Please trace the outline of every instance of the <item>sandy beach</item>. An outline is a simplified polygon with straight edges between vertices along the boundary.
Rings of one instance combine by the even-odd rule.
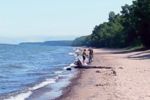
[[[94,62],[90,65],[93,66],[97,66],[95,67],[85,68],[79,69],[80,73],[78,77],[71,82],[73,82],[69,88],[67,89],[65,93],[59,100],[150,100],[150,54],[150,50],[130,52],[122,50],[99,49],[98,49],[94,49]]]

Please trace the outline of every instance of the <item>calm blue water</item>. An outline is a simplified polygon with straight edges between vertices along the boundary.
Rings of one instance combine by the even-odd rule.
[[[63,74],[62,74],[63,68],[69,65],[74,60],[74,56],[69,55],[69,52],[73,52],[73,48],[71,47],[48,46],[36,45],[31,45],[27,44],[29,45],[0,45],[0,96],[4,96],[3,95],[7,96],[7,94],[14,93],[18,93],[19,95],[18,91],[26,90],[26,93],[30,87],[30,91],[33,91],[42,87],[47,86],[47,84],[54,83],[56,83],[51,80],[45,80],[48,79],[54,79],[58,78],[58,74],[60,76],[66,75],[66,76],[70,74],[69,72],[63,72]],[[41,81],[41,85],[40,83]]]

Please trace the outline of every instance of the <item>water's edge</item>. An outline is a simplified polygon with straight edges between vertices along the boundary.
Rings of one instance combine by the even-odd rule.
[[[0,68],[2,72],[4,70],[1,68],[5,68],[6,71],[10,68],[14,68],[14,70],[12,70],[11,74],[8,74],[8,76],[12,76],[12,78],[8,78],[13,80],[13,74],[18,75],[18,76],[14,76],[21,84],[22,88],[19,88],[19,90],[6,93],[1,91],[0,98],[0,100],[54,100],[64,95],[65,91],[68,86],[69,88],[71,83],[72,85],[72,80],[75,79],[78,74],[79,73],[77,69],[72,68],[72,70],[68,72],[65,68],[72,65],[69,63],[73,63],[75,59],[75,57],[73,57],[73,48],[67,47],[63,48],[55,47],[55,48],[39,46],[33,48],[33,46],[22,46],[20,47],[16,46],[14,47],[4,46],[2,50],[0,52],[2,52],[1,59],[2,62],[3,60],[3,65],[1,64]],[[20,67],[21,63],[26,64],[26,62],[35,62],[32,64],[36,66],[27,66]],[[37,53],[33,53],[35,50],[39,50],[38,55]],[[7,67],[3,66],[4,64],[6,65],[10,65],[6,70],[6,68]],[[26,57],[32,58],[31,60],[25,59],[25,57],[28,58]],[[20,55],[15,58],[14,60],[15,54],[16,54]],[[55,52],[49,50],[56,49],[54,48],[58,49],[54,51]],[[13,65],[20,63],[20,65],[15,66]],[[3,59],[4,57],[8,59],[9,60],[4,60]],[[14,80],[12,84],[17,84]],[[13,89],[8,87],[7,90],[10,90]],[[11,81],[8,84],[7,80],[5,83],[9,85]],[[28,52],[28,54],[24,54],[24,52]],[[29,79],[34,79],[34,83],[33,81]],[[43,48],[40,51],[39,48]],[[15,49],[15,52],[11,51]],[[20,72],[24,70],[24,73]],[[38,77],[35,80],[34,77]],[[7,48],[8,51],[4,50]],[[6,73],[2,74],[0,75],[6,75],[4,74]],[[3,84],[0,86],[3,87]],[[7,57],[11,57],[10,59]],[[22,75],[26,75],[25,77]],[[28,82],[29,84],[25,84]],[[20,74],[21,78],[19,77]],[[19,52],[20,54],[17,53]],[[31,70],[28,69],[30,68]]]
[[[55,100],[63,100],[63,98],[67,97],[68,94],[71,90],[73,86],[77,84],[77,80],[81,77],[81,71],[79,70],[77,70],[77,72],[75,76],[70,79],[70,84],[62,89],[63,93],[62,91],[62,95],[54,99]]]

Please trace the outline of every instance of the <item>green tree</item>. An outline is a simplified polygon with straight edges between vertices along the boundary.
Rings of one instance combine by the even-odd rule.
[[[136,19],[136,27],[138,35],[140,36],[143,44],[144,45],[149,48],[150,48],[150,0],[138,0],[133,2],[134,15]]]
[[[109,14],[109,21],[113,21],[115,18],[115,14],[112,10]]]
[[[150,0],[137,0],[132,2],[134,3],[131,5],[126,5],[122,6],[121,16],[120,14],[115,14],[112,10],[109,14],[109,21],[96,26],[95,27],[93,30],[91,35],[78,38],[74,41],[74,44],[77,45],[82,45],[98,47],[124,47],[129,46],[133,44],[137,44],[141,43],[146,47],[150,48]]]

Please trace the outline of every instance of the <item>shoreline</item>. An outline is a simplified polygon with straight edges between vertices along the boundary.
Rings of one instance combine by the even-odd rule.
[[[79,73],[73,80],[72,79],[70,85],[63,90],[63,95],[58,98],[54,99],[56,100],[86,100],[86,99],[90,100],[92,100],[87,98],[85,99],[84,98],[83,94],[81,98],[74,95],[76,92],[82,93],[81,92],[79,89],[81,83],[82,84],[83,82],[87,83],[88,79],[84,79],[86,80],[83,79],[87,76],[85,75],[90,76],[86,74],[89,72],[91,74],[90,70],[91,71],[92,68],[92,72],[94,68],[94,74],[95,72],[99,74],[100,72],[100,70],[109,70],[109,72],[107,73],[113,74],[114,71],[111,67],[102,65],[101,67],[98,61],[97,62],[97,57],[95,57],[95,60],[90,64],[88,65],[93,67],[88,68],[88,66],[84,68],[78,69]],[[95,56],[99,55],[97,53],[97,51],[98,50],[94,49],[95,52],[94,55]],[[95,87],[100,87],[98,86],[102,84],[100,84],[95,84],[94,88]],[[86,94],[86,89],[88,88],[86,85],[87,88],[83,90]],[[115,76],[114,74],[113,76]],[[81,88],[82,90],[82,87]]]
[[[98,66],[100,67],[98,68],[78,69],[80,72],[77,77],[72,80],[70,85],[64,89],[63,95],[56,99],[54,100],[99,100],[101,97],[101,100],[138,100],[136,99],[145,100],[149,100],[150,98],[150,87],[149,82],[150,84],[150,79],[148,79],[149,74],[150,75],[149,71],[150,59],[150,50],[144,51],[129,52],[123,53],[122,50],[118,50],[100,49],[94,49],[95,53],[94,56],[94,60],[91,65],[94,66]],[[102,68],[99,66],[104,66],[104,68]],[[107,68],[111,66],[111,69]],[[137,76],[139,76],[139,79],[137,79]],[[144,81],[140,81],[143,80],[144,78]]]
[[[80,76],[81,78],[82,72],[79,70],[78,69],[75,77],[74,75],[74,77],[70,79],[70,84],[68,86],[63,88],[62,91],[62,95],[54,99],[55,100],[61,100],[67,96],[68,96],[68,92],[69,94],[70,92],[75,85],[77,85],[77,80],[79,80]]]

